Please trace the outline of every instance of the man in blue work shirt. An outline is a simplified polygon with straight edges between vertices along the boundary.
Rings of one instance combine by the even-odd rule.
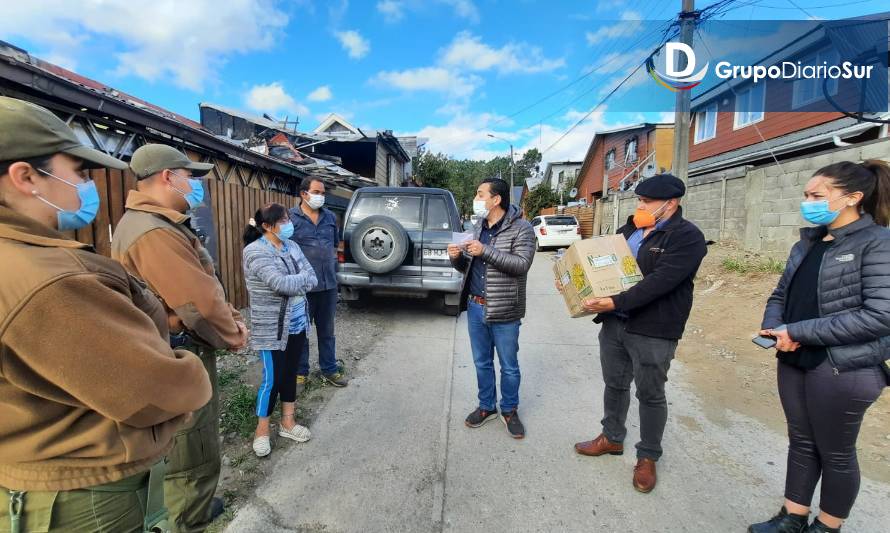
[[[618,232],[626,238],[644,276],[642,281],[625,291],[609,298],[592,298],[584,301],[585,309],[599,314],[594,321],[602,324],[599,335],[600,357],[605,388],[602,433],[594,439],[575,444],[576,453],[589,456],[618,455],[623,454],[623,441],[627,433],[626,419],[630,402],[630,382],[635,381],[639,410],[641,440],[636,446],[638,460],[633,475],[633,487],[641,493],[649,493],[656,485],[656,463],[662,454],[661,443],[668,415],[665,387],[669,368],[692,307],[694,277],[707,251],[703,234],[694,224],[683,218],[679,203],[687,188],[681,180],[669,174],[660,174],[641,182],[635,191],[639,197],[638,210]]]
[[[318,283],[307,295],[309,315],[315,326],[319,356],[319,362],[322,378],[328,383],[336,387],[344,387],[348,384],[336,360],[334,326],[338,292],[336,276],[338,230],[335,214],[323,207],[325,202],[325,185],[321,179],[306,177],[300,185],[301,204],[289,211],[290,219],[294,226],[294,233],[291,239],[297,243],[315,271]],[[305,385],[309,372],[309,342],[304,344],[297,371],[298,393]]]

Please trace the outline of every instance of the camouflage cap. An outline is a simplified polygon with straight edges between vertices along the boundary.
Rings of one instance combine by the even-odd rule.
[[[214,168],[213,164],[195,162],[174,147],[161,144],[146,144],[135,151],[131,159],[130,167],[139,179],[144,179],[166,169],[187,169],[191,171],[192,175],[198,177],[203,176]]]
[[[126,163],[85,145],[80,141],[73,130],[53,113],[44,108],[23,100],[0,96],[0,161],[6,162],[54,155],[58,153],[64,153],[83,160],[83,168],[100,168],[104,167],[122,170],[127,168]]]

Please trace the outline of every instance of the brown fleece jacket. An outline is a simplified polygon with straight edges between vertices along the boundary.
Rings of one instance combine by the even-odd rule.
[[[221,349],[241,346],[245,341],[236,323],[244,321],[239,312],[226,302],[223,288],[215,275],[212,259],[197,237],[186,224],[189,216],[161,206],[148,194],[134,190],[129,193],[126,205],[127,210],[115,230],[112,245],[112,257],[120,261],[129,272],[144,281],[178,320],[170,320],[174,324],[181,321],[189,332],[213,348]]]
[[[172,351],[165,337],[163,309],[158,301],[116,262],[93,252],[88,246],[71,240],[34,220],[0,205],[0,328],[0,476],[0,486],[18,490],[69,490],[98,485],[146,471],[170,449],[174,434],[183,423],[185,415],[205,405],[212,395],[208,376],[200,360],[188,351]]]

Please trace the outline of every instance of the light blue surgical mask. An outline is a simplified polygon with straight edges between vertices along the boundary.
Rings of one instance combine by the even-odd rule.
[[[179,174],[171,171],[171,173],[180,178],[187,180],[191,188],[191,192],[187,193],[174,186],[173,187],[176,191],[183,195],[190,209],[194,209],[202,204],[204,197],[204,189],[202,180],[179,175]]]
[[[100,198],[95,184],[91,179],[77,185],[39,168],[38,171],[52,178],[56,179],[77,190],[80,206],[77,211],[70,211],[63,209],[35,193],[38,199],[57,210],[57,226],[59,231],[77,230],[89,225],[96,219],[100,204]]]
[[[285,241],[292,237],[294,233],[294,227],[293,222],[289,221],[279,226],[279,230],[276,234],[280,240]]]
[[[801,202],[800,210],[803,218],[808,222],[818,225],[829,225],[835,221],[840,214],[840,210],[835,211],[830,209],[829,200],[820,200],[818,201],[805,201]],[[843,195],[837,199],[844,198]]]

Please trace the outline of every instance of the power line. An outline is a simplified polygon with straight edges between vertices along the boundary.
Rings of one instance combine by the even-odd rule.
[[[643,63],[641,63],[614,88],[595,106],[578,121],[567,130],[553,143],[546,149],[542,151],[542,154],[547,152],[553,148],[587,119],[630,79],[633,75],[637,73],[643,65]]]

